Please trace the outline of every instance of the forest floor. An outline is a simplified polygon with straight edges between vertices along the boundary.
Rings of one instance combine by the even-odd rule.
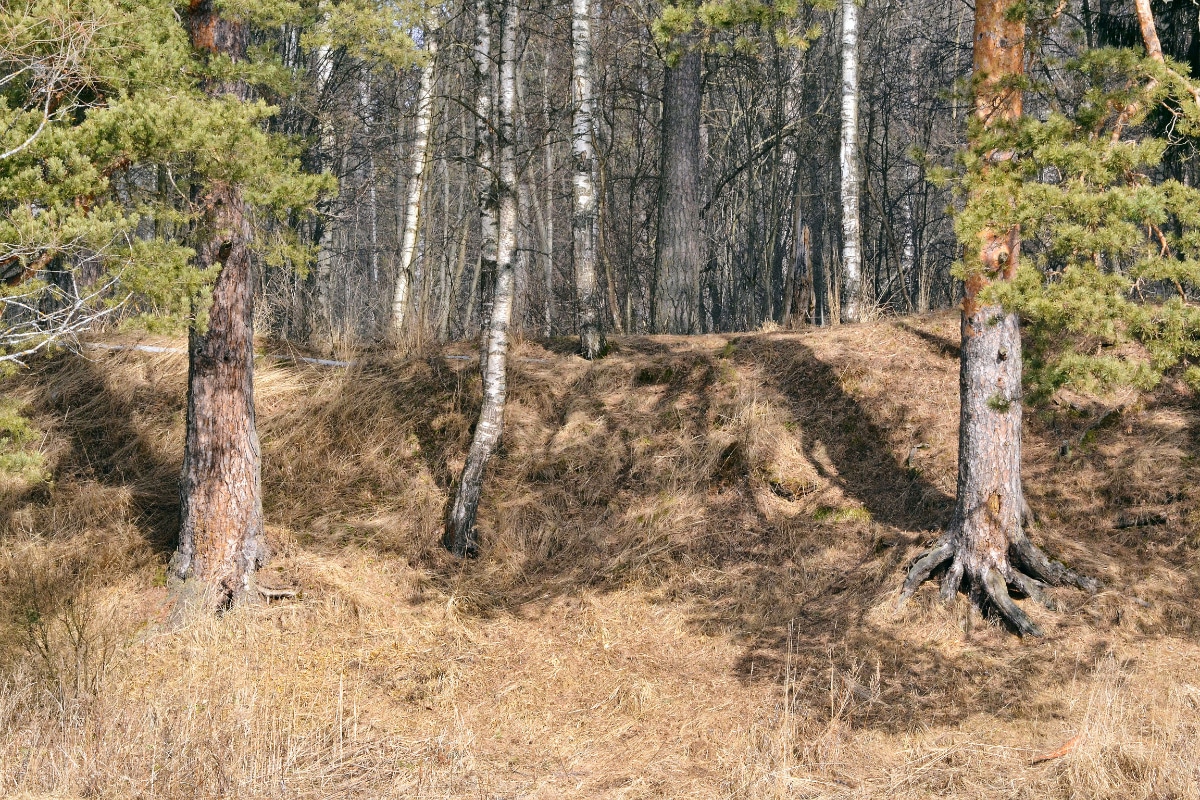
[[[692,337],[615,337],[612,355],[592,365],[572,355],[571,340],[516,345],[504,447],[490,467],[481,513],[482,558],[460,564],[439,547],[441,523],[480,399],[474,347],[467,343],[404,360],[370,355],[347,371],[261,360],[256,385],[272,558],[262,582],[300,595],[204,619],[173,616],[164,580],[176,524],[186,357],[99,349],[43,361],[0,384],[0,795],[105,798],[1199,798],[1200,791],[1200,412],[1195,396],[1170,380],[1153,393],[1096,398],[1063,394],[1027,415],[1026,492],[1040,520],[1033,539],[1106,586],[1098,594],[1054,589],[1060,613],[1023,603],[1047,636],[1023,641],[960,601],[943,607],[931,583],[899,614],[894,608],[905,567],[947,521],[956,482],[957,319],[939,315],[811,332]]]

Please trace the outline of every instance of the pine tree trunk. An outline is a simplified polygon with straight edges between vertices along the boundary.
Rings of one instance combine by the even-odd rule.
[[[593,92],[591,31],[592,23],[591,0],[572,0],[572,44],[573,54],[572,99],[574,110],[572,130],[573,176],[573,212],[572,229],[574,268],[578,305],[581,354],[589,361],[602,356],[605,345],[601,324],[601,296],[597,274],[596,240],[597,226],[596,160],[593,145]]]
[[[475,523],[486,466],[501,438],[507,391],[507,361],[514,292],[514,266],[517,226],[517,174],[515,144],[515,60],[519,18],[517,0],[502,0],[500,72],[499,147],[500,174],[496,192],[499,203],[496,249],[496,269],[491,311],[486,332],[486,364],[483,373],[484,398],[478,422],[462,473],[447,529],[446,543],[454,554],[463,557],[478,555],[478,547]]]
[[[1093,591],[1096,584],[1051,561],[1028,540],[1023,528],[1030,517],[1021,482],[1022,380],[1021,340],[1017,315],[997,305],[981,305],[980,294],[991,282],[1011,280],[1016,273],[1020,247],[1020,230],[1013,228],[1007,231],[984,230],[980,253],[981,269],[967,277],[962,312],[960,366],[960,428],[956,508],[950,527],[931,550],[921,556],[911,568],[900,597],[903,603],[938,566],[949,563],[942,581],[942,597],[950,601],[964,585],[975,607],[991,606],[1022,635],[1041,635],[1040,629],[1010,597],[1010,585],[1026,596],[1044,600],[1044,585],[1071,583]],[[1010,9],[1021,0],[978,0],[976,5],[975,58],[976,112],[985,128],[1020,118],[1021,90],[1011,80],[1023,74],[1024,20],[1010,16]]]
[[[421,205],[428,163],[427,153],[433,110],[433,86],[437,47],[436,28],[432,28],[425,33],[428,41],[427,60],[423,67],[416,102],[417,107],[414,144],[411,157],[412,163],[396,281],[393,295],[389,334],[394,341],[400,342],[405,334],[413,275],[413,267],[420,223]]]
[[[858,130],[859,84],[858,73],[858,10],[856,0],[842,0],[842,77],[840,162],[841,176],[842,229],[843,237],[842,260],[844,286],[842,293],[841,321],[851,323],[860,321],[862,300]]]
[[[181,524],[179,543],[171,565],[177,593],[216,609],[253,593],[255,570],[266,557],[261,497],[260,456],[253,401],[253,292],[249,248],[252,233],[239,187],[214,181],[199,198],[202,210],[195,241],[199,268],[220,264],[205,328],[190,330],[185,452],[180,484]],[[187,21],[194,48],[238,60],[244,59],[248,35],[241,24],[222,19],[209,0],[197,0],[189,8]],[[245,98],[248,94],[243,84],[216,84],[208,86],[209,95]]]
[[[699,275],[704,252],[700,223],[700,129],[702,102],[702,60],[700,50],[694,42],[688,41],[677,63],[665,67],[663,97],[658,228],[656,243],[655,276],[652,304],[652,322],[655,330],[662,333],[688,334],[696,332],[699,324]]]

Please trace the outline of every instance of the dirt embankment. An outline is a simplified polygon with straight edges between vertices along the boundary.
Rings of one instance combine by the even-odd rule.
[[[1055,589],[1063,612],[1030,608],[1047,638],[1020,642],[993,622],[937,603],[929,586],[898,616],[893,609],[904,566],[948,519],[954,493],[957,413],[956,320],[943,316],[807,333],[617,339],[613,355],[592,365],[571,355],[570,342],[518,345],[503,450],[492,464],[481,509],[482,559],[459,564],[438,547],[440,526],[479,402],[478,374],[469,344],[405,360],[369,356],[347,370],[263,361],[256,382],[272,560],[263,582],[301,595],[168,630],[163,571],[173,543],[186,367],[180,354],[112,351],[50,360],[4,382],[0,451],[0,794],[106,797],[257,797],[1200,798],[1200,585],[1197,411],[1193,396],[1170,382],[1151,396],[1062,397],[1027,416],[1026,479],[1039,544],[1108,587],[1095,596]]]

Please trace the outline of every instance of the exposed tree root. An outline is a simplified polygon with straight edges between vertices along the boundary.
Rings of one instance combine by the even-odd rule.
[[[941,582],[941,597],[946,602],[952,601],[964,584],[973,605],[982,610],[986,600],[1021,636],[1042,636],[1042,631],[1012,599],[1009,587],[1053,610],[1059,609],[1043,590],[1047,586],[1073,585],[1093,593],[1101,586],[1096,579],[1081,575],[1045,555],[1020,529],[1011,535],[1008,553],[984,555],[971,552],[961,528],[956,526],[916,559],[905,580],[898,605],[902,607],[915,592],[939,567],[949,564]]]

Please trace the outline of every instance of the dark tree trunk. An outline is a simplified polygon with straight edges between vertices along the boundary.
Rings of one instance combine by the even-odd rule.
[[[1020,245],[1019,229],[983,231],[978,267],[967,278],[962,309],[960,365],[960,432],[956,507],[950,527],[931,550],[922,555],[911,568],[900,597],[903,603],[937,567],[949,563],[941,587],[943,599],[951,600],[964,585],[975,607],[989,603],[1022,635],[1041,635],[1040,629],[1010,597],[1009,586],[1030,597],[1045,601],[1042,590],[1045,585],[1071,583],[1093,591],[1096,584],[1051,561],[1032,544],[1022,529],[1030,517],[1021,482],[1022,386],[1021,340],[1017,315],[995,305],[981,305],[979,295],[991,282],[1011,280],[1016,274]],[[1023,75],[1024,21],[1009,14],[1019,0],[977,0],[974,38],[975,56],[976,113],[986,128],[1021,116],[1021,89],[1011,79]]]
[[[201,216],[195,239],[198,265],[205,268],[220,264],[206,326],[190,330],[185,452],[180,486],[181,522],[179,545],[172,564],[173,575],[184,582],[181,591],[214,606],[222,606],[253,592],[255,570],[265,558],[260,473],[260,455],[253,401],[253,295],[249,251],[251,231],[239,186],[213,181],[200,195]],[[222,19],[208,0],[202,0],[189,6],[188,24],[193,46],[204,52],[224,55],[236,60],[244,59],[247,37],[243,25]],[[211,96],[232,95],[245,100],[246,90],[242,84],[215,84],[207,87]]]
[[[699,281],[704,252],[700,223],[700,130],[702,95],[701,52],[690,41],[677,63],[666,67],[664,80],[660,170],[660,188],[653,305],[652,309],[654,329],[659,332],[684,334],[697,333],[699,322]]]
[[[517,175],[514,121],[516,96],[515,79],[516,42],[519,22],[517,0],[502,0],[500,71],[499,156],[499,179],[496,192],[499,202],[496,248],[496,269],[491,308],[485,331],[482,374],[484,395],[481,411],[464,467],[446,531],[445,544],[459,557],[478,555],[475,521],[482,490],[485,468],[502,435],[507,388],[507,360],[514,293],[514,270],[517,228]]]

